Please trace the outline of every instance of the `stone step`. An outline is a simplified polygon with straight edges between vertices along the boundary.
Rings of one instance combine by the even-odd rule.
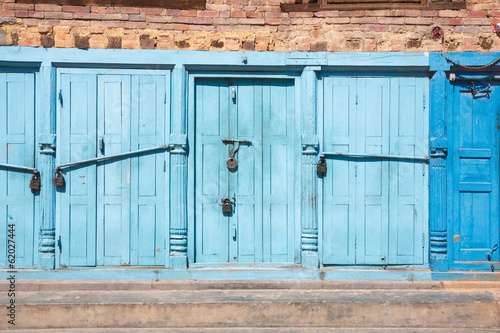
[[[329,332],[340,333],[357,333],[361,332],[368,333],[397,333],[401,332],[408,333],[468,333],[472,332],[477,333],[483,333],[500,332],[500,329],[455,329],[433,328],[418,329],[412,328],[404,328],[400,327],[396,328],[340,328],[301,328],[295,327],[273,328],[254,328],[233,327],[229,328],[106,328],[102,329],[98,328],[86,329],[55,329],[17,330],[16,333],[65,333],[67,332],[74,333],[157,333],[161,332],[168,333],[230,333],[234,332],[243,333],[325,333]]]
[[[160,289],[147,289],[148,281],[135,281],[136,285],[145,287],[134,289],[134,281],[122,282],[82,282],[81,288],[77,287],[78,281],[57,284],[40,281],[32,285],[27,281],[19,281],[15,299],[15,328],[7,322],[6,310],[10,300],[6,292],[0,294],[0,306],[4,309],[0,329],[59,329],[85,329],[106,328],[110,329],[127,328],[168,328],[173,332],[180,329],[199,331],[214,329],[228,331],[245,329],[276,330],[290,332],[308,329],[312,332],[335,328],[354,329],[412,329],[416,328],[451,329],[481,329],[489,331],[500,328],[500,288],[494,283],[485,284],[481,283],[448,285],[444,283],[432,284],[414,284],[391,282],[371,282],[370,288],[357,288],[345,286],[341,283],[322,284],[310,281],[290,282],[284,287],[281,281],[237,283],[233,281],[219,282],[213,285],[206,281],[200,284],[186,281],[177,284],[172,282],[151,284]],[[41,291],[28,290],[39,286]],[[172,289],[164,289],[168,284]]]

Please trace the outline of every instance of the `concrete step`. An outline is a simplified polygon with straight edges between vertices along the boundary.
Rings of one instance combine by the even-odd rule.
[[[108,328],[108,332],[121,328],[146,330],[142,329],[168,328],[167,332],[234,331],[322,332],[337,328],[366,331],[388,330],[437,329],[443,332],[477,329],[492,331],[500,328],[500,289],[496,283],[465,283],[450,284],[379,282],[370,281],[370,288],[354,288],[356,283],[350,287],[340,282],[322,283],[306,281],[288,282],[288,288],[278,281],[245,282],[219,281],[212,286],[209,281],[177,283],[179,289],[163,289],[167,285],[174,288],[176,283],[168,282],[156,285],[150,281],[135,281],[135,285],[146,287],[134,289],[134,281],[116,283],[95,281],[82,282],[80,288],[77,281],[66,283],[53,283],[19,281],[15,300],[15,328],[5,319],[0,321],[0,329],[62,330],[85,329]],[[0,305],[4,312],[2,318],[8,318],[5,312],[10,299],[5,292],[0,294]],[[42,291],[32,291],[36,286]],[[159,289],[147,289],[153,286]]]
[[[368,333],[397,333],[401,332],[408,333],[468,333],[472,332],[477,333],[483,333],[500,332],[500,329],[447,329],[439,328],[435,329],[429,328],[422,329],[408,328],[323,328],[299,328],[295,327],[275,328],[252,328],[233,327],[229,328],[158,328],[154,329],[148,328],[113,328],[101,329],[97,328],[89,329],[57,329],[17,330],[16,333],[53,333],[64,333],[68,332],[73,333],[155,333],[163,332],[168,333],[228,333],[234,332],[245,333],[269,333],[273,332],[280,333],[325,333],[329,332],[340,333],[357,333],[361,332]]]

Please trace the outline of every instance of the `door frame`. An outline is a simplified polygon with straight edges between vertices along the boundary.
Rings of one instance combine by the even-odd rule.
[[[403,78],[407,77],[412,78],[427,78],[428,80],[424,88],[424,103],[426,109],[429,110],[429,94],[430,76],[428,72],[422,71],[397,71],[398,68],[385,69],[382,71],[365,71],[361,68],[352,69],[349,71],[332,68],[321,72],[317,79],[317,131],[320,145],[319,152],[323,151],[324,135],[324,79],[333,77],[354,78]],[[423,255],[423,264],[411,265],[402,264],[400,265],[395,264],[389,265],[392,267],[401,267],[415,269],[429,268],[429,209],[430,205],[429,192],[429,182],[430,164],[427,162],[426,171],[424,198],[425,202],[423,204],[425,214],[423,225],[424,240]],[[323,265],[323,202],[324,198],[323,193],[324,189],[322,180],[318,182],[317,196],[318,218],[318,240],[319,244],[318,249],[319,264],[320,268],[333,266],[338,267],[381,267],[381,265],[360,265],[355,263],[354,265]],[[428,137],[430,132],[430,117],[431,113],[428,110],[427,129]]]
[[[170,124],[171,116],[171,81],[172,79],[171,70],[163,68],[157,69],[136,69],[114,68],[79,68],[76,66],[71,68],[63,67],[56,67],[56,79],[54,95],[55,104],[55,116],[56,148],[60,145],[61,137],[56,134],[60,133],[60,122],[61,105],[59,99],[59,93],[62,89],[61,84],[61,74],[87,74],[96,76],[96,94],[97,92],[97,75],[161,75],[165,76],[165,99],[164,138],[165,144],[169,143]],[[165,190],[165,198],[164,202],[165,206],[165,226],[164,234],[166,245],[164,252],[164,267],[169,267],[170,211],[170,172],[164,172]],[[57,243],[61,236],[61,193],[55,190],[55,237],[56,241],[55,252],[55,269],[66,268],[61,266],[60,261],[61,250]],[[85,267],[80,267],[72,266],[71,268],[93,269],[96,267],[114,267],[112,266],[100,266]],[[60,155],[56,149],[55,160],[55,165],[60,164]],[[170,158],[165,158],[165,170],[170,170]],[[97,256],[97,242],[98,236],[96,233],[96,258]],[[137,267],[149,267],[147,266],[134,266]],[[96,99],[96,111],[98,106]]]
[[[300,218],[301,214],[300,210],[301,156],[300,146],[301,132],[300,121],[302,112],[300,107],[301,83],[300,73],[293,72],[281,74],[270,74],[266,72],[236,72],[228,70],[228,72],[214,71],[198,71],[188,72],[187,89],[187,136],[190,143],[190,147],[194,147],[195,143],[195,125],[196,121],[195,96],[196,81],[198,78],[231,79],[263,79],[271,81],[274,80],[293,80],[295,108],[294,127],[295,130],[294,141],[294,197],[293,201],[295,206],[293,245],[294,251],[294,262],[282,264],[278,263],[257,263],[261,267],[300,267],[301,245],[300,231],[301,223]],[[187,158],[188,170],[187,208],[188,224],[187,232],[188,246],[187,253],[189,267],[223,267],[227,266],[236,267],[255,267],[255,264],[241,263],[196,263],[195,214],[196,195],[195,184],[196,182],[195,157],[193,153],[189,153]]]

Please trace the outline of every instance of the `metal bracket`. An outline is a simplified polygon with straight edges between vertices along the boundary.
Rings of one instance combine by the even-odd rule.
[[[447,157],[448,149],[443,147],[444,148],[431,148],[430,158],[445,158]]]
[[[56,153],[56,144],[52,143],[40,143],[39,146],[39,152],[40,154],[53,155]]]

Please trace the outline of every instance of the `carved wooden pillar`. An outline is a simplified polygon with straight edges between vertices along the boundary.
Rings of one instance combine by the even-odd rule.
[[[55,164],[55,118],[55,103],[54,99],[55,79],[55,70],[50,63],[43,63],[38,74],[36,87],[37,91],[36,102],[36,148],[35,152],[37,155],[38,165],[37,167],[41,175],[41,187],[39,195],[36,196],[35,215],[40,225],[38,237],[39,253],[39,268],[44,269],[55,269],[55,250],[56,246],[55,233],[55,188],[52,183]]]
[[[319,266],[318,253],[318,223],[317,200],[317,176],[316,172],[317,156],[319,148],[319,142],[316,125],[317,112],[316,107],[316,75],[315,70],[320,70],[320,67],[314,67],[310,66],[305,68],[302,74],[301,97],[302,150],[301,183],[301,247],[302,267],[309,268],[315,268]]]
[[[446,95],[446,73],[441,69],[435,73],[430,82],[430,100],[431,104],[430,111],[430,173],[429,178],[430,190],[429,203],[430,255],[430,264],[433,271],[448,271],[447,222],[447,171],[446,164],[447,150],[446,125],[446,98],[442,98]]]
[[[170,145],[173,147],[170,153],[171,157],[171,166],[170,188],[171,192],[170,201],[170,268],[187,268],[187,154],[188,152],[186,130],[186,96],[185,98],[186,71],[182,65],[178,65],[173,69],[172,76],[172,97],[171,128]]]

